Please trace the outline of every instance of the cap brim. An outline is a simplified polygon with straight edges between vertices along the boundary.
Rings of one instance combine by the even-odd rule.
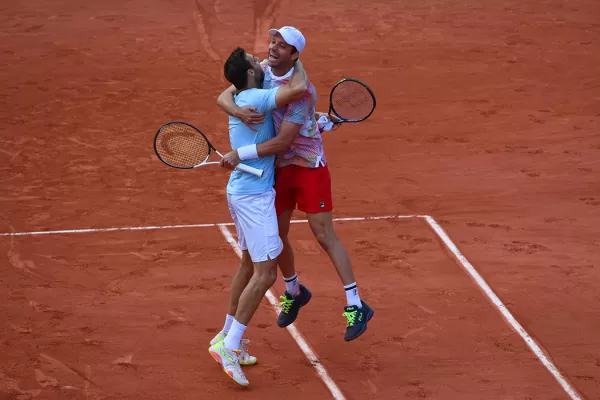
[[[279,33],[279,30],[277,29],[270,29],[268,32],[269,35],[276,35],[274,34]]]

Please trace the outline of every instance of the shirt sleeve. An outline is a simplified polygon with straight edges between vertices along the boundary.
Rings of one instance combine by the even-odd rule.
[[[276,95],[279,87],[268,89],[269,90],[263,89],[257,89],[260,94],[259,100],[259,104],[256,108],[262,113],[268,113],[277,108],[276,101]]]
[[[306,95],[305,97],[301,99],[289,104],[284,115],[283,120],[296,124],[304,125],[308,117],[311,106],[309,100]]]

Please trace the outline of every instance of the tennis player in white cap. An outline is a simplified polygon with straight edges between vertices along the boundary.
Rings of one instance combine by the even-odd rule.
[[[316,88],[309,82],[307,92],[303,98],[285,106],[275,109],[272,113],[276,137],[260,144],[242,147],[225,155],[221,164],[225,167],[232,169],[241,161],[277,154],[275,189],[276,193],[275,204],[278,217],[279,233],[285,247],[277,260],[287,288],[280,302],[282,309],[277,322],[280,327],[286,327],[296,320],[300,308],[308,303],[312,294],[304,285],[300,284],[295,270],[293,250],[288,236],[291,217],[296,208],[305,213],[313,234],[333,263],[342,282],[347,300],[343,315],[346,319],[346,332],[344,338],[347,342],[356,339],[366,331],[368,322],[374,314],[373,310],[360,298],[349,255],[333,229],[331,181],[322,141],[321,130],[317,121],[321,113],[314,112],[317,99]],[[271,37],[267,58],[261,64],[265,72],[263,88],[270,89],[287,83],[293,74],[295,62],[305,49],[306,41],[302,33],[291,25],[269,30]],[[262,120],[261,115],[248,108],[238,108],[233,99],[234,87],[230,87],[220,95],[217,103],[226,113],[237,117],[249,125]]]

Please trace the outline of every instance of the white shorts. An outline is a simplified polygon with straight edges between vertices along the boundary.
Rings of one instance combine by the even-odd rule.
[[[278,224],[274,201],[275,199],[275,189],[269,191],[261,194],[251,195],[237,195],[227,194],[227,199],[230,213],[234,222],[237,233],[239,247],[243,250],[248,250],[251,258],[253,262],[263,262],[269,259],[274,259],[279,256],[283,249],[283,244],[279,236],[278,228]]]

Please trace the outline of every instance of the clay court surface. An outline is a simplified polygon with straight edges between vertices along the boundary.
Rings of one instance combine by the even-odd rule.
[[[376,311],[366,334],[354,342],[344,343],[344,293],[332,266],[305,223],[293,224],[291,232],[300,278],[315,295],[294,325],[340,392],[337,399],[600,399],[600,78],[600,7],[598,1],[450,1],[294,2],[186,0],[85,2],[70,0],[44,2],[7,0],[0,5],[1,104],[0,151],[0,233],[230,223],[225,196],[227,172],[212,165],[193,171],[172,170],[153,154],[152,139],[159,126],[170,120],[185,120],[203,129],[220,149],[228,150],[227,119],[216,107],[216,97],[227,85],[221,74],[224,59],[237,44],[264,57],[268,28],[291,24],[303,30],[308,42],[303,64],[319,92],[319,110],[326,111],[330,87],[342,77],[357,77],[373,87],[378,107],[370,120],[325,135],[326,152],[332,173],[335,217],[431,215],[559,372],[564,385],[542,364],[424,218],[340,221],[334,226],[351,255],[362,295]],[[244,368],[252,386],[242,390],[229,380],[207,352],[208,342],[223,325],[230,281],[239,261],[219,226],[0,236],[0,399],[336,399],[288,331],[277,327],[275,311],[265,298],[247,332],[258,366]],[[285,290],[280,278],[272,290],[277,297]]]

